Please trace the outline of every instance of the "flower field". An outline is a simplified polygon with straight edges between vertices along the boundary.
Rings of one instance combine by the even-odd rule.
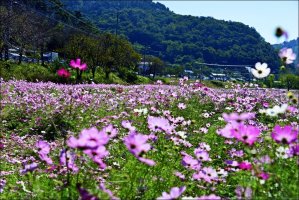
[[[256,85],[247,83],[242,85],[227,82],[226,89],[209,88],[197,81],[191,82],[186,78],[180,80],[178,85],[163,85],[160,81],[152,85],[137,85],[129,86],[88,84],[66,85],[50,83],[32,83],[24,81],[1,81],[0,199],[180,199],[294,199],[298,198],[298,157],[299,153],[298,134],[298,91],[288,92],[284,90],[260,88]]]

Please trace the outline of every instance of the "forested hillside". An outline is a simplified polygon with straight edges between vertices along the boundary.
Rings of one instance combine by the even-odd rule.
[[[157,56],[168,62],[181,64],[192,63],[196,60],[212,63],[229,64],[253,64],[259,61],[266,62],[273,68],[279,67],[277,53],[271,45],[265,41],[255,29],[241,23],[228,21],[219,20],[209,17],[200,17],[177,15],[160,3],[155,3],[150,0],[142,1],[99,1],[77,0],[61,0],[65,7],[70,10],[86,17],[95,23],[99,27],[101,31],[107,31],[124,36],[131,41],[139,52]]]

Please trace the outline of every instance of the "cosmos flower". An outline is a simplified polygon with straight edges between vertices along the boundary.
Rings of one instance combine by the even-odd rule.
[[[296,58],[296,55],[291,48],[282,48],[279,52],[279,57],[282,59],[285,64],[289,64],[293,63]]]
[[[85,71],[87,68],[87,64],[85,63],[81,63],[81,59],[79,58],[75,59],[77,60],[71,60],[70,62],[70,66],[75,69],[79,69],[81,71]]]
[[[270,73],[270,68],[267,67],[269,66],[265,63],[262,64],[259,62],[255,64],[255,70],[253,67],[251,70],[252,74],[257,78],[258,78],[258,79],[267,77]]]
[[[109,195],[107,196],[109,196],[111,200],[119,200],[119,198],[114,196],[111,190],[107,189],[104,183],[105,182],[101,182],[99,186],[99,188],[107,194]]]
[[[21,175],[22,174],[26,174],[27,172],[31,172],[38,168],[38,164],[34,162],[30,164],[26,164],[24,167],[24,169],[20,170]]]
[[[265,172],[262,172],[258,174],[258,177],[262,179],[263,180],[268,180],[270,178],[270,174]]]
[[[194,159],[193,157],[188,154],[184,152],[181,152],[182,156],[183,154],[182,165],[185,166],[187,168],[189,168],[194,170],[198,170],[202,167],[201,166],[198,160]]]
[[[245,126],[247,125],[240,124],[237,129],[232,130],[234,137],[238,140],[244,143],[249,145],[253,145],[253,144],[258,138],[260,134],[260,130],[257,127],[249,125]]]
[[[204,195],[197,198],[195,199],[200,200],[221,200],[221,197],[214,195],[216,194],[211,194],[209,195]]]
[[[69,78],[71,75],[71,73],[67,70],[63,68],[61,68],[57,70],[58,77],[59,76],[65,78]]]
[[[74,172],[78,172],[79,170],[80,169],[76,166],[75,161],[76,157],[75,154],[69,151],[66,151],[64,148],[60,153],[60,164],[61,166],[65,166],[69,169],[70,169]]]
[[[1,194],[4,190],[4,188],[6,184],[6,180],[4,179],[0,179],[0,192]]]
[[[169,134],[174,130],[174,127],[172,127],[167,119],[162,117],[158,117],[148,116],[148,127],[151,131],[158,132],[162,130],[163,131],[164,131]]]
[[[123,122],[121,123],[123,127],[127,129],[132,132],[136,130],[137,129],[133,126],[132,125],[130,121],[126,120],[123,120],[125,121],[121,121]]]
[[[292,126],[286,125],[288,126],[282,127],[278,125],[277,124],[274,128],[272,133],[271,136],[277,143],[288,144],[295,142],[298,136],[298,131],[293,129]]]
[[[194,153],[198,160],[199,159],[201,161],[211,161],[210,156],[209,158],[209,153],[200,149],[199,150],[198,148],[194,150]]]
[[[179,187],[175,187],[171,188],[171,190],[169,194],[165,192],[162,193],[162,196],[157,198],[157,200],[166,200],[166,199],[170,200],[174,199],[178,199],[181,195],[186,189],[186,187],[184,186],[180,187],[179,189]]]
[[[226,114],[228,113],[223,113],[223,119],[227,122],[233,122],[240,123],[246,120],[252,119],[255,118],[255,113],[244,113],[238,114],[239,113],[234,113]]]
[[[245,170],[251,170],[252,168],[252,164],[246,161],[243,161],[239,163],[238,166],[240,169]]]
[[[82,200],[98,200],[100,199],[90,194],[86,189],[82,188],[80,184],[78,184],[77,187],[77,189]]]
[[[134,132],[125,137],[124,139],[124,143],[129,151],[137,158],[142,162],[143,162],[151,166],[155,165],[155,162],[151,160],[147,159],[143,157],[145,153],[149,151],[151,149],[151,145],[148,143],[146,143],[148,139],[148,136],[140,134]]]
[[[69,147],[83,149],[94,149],[98,147],[99,146],[107,144],[109,140],[109,136],[105,133],[107,132],[100,132],[94,127],[91,128],[82,130],[80,134],[78,139],[77,139],[74,137],[73,136],[68,139],[67,143]]]
[[[185,175],[180,172],[177,171],[173,174],[178,177],[182,180],[185,180]]]
[[[207,182],[210,183],[218,178],[218,174],[217,174],[216,170],[215,170],[211,167],[204,167],[204,168],[196,173],[194,173],[192,177],[196,180],[200,180],[202,179]]]
[[[116,137],[116,136],[118,133],[118,129],[116,128],[111,124],[109,124],[109,125],[103,128],[100,132],[102,131],[106,133],[110,138],[112,138]]]
[[[183,103],[179,103],[178,106],[179,110],[180,108],[181,110],[186,109],[186,105]]]
[[[36,147],[38,148],[38,153],[41,160],[45,161],[48,165],[52,165],[53,163],[52,159],[48,156],[48,155],[50,151],[50,145],[45,141],[44,141],[41,140],[36,143]]]

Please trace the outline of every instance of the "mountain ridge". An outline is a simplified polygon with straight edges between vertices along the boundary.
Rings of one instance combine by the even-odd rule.
[[[133,43],[137,50],[141,53],[155,55],[170,63],[176,63],[180,64],[191,63],[195,61],[202,61],[214,63],[228,64],[248,64],[252,65],[258,62],[266,62],[275,68],[279,66],[279,60],[276,52],[269,42],[268,44],[254,28],[239,22],[220,20],[215,19],[211,17],[197,17],[189,15],[180,15],[175,13],[159,2],[154,3],[150,0],[144,1],[107,1],[61,0],[67,10],[79,12],[90,20],[103,31],[114,33],[126,38]]]

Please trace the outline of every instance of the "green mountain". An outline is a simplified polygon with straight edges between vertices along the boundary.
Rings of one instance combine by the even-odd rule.
[[[157,56],[170,63],[184,64],[188,63],[192,63],[196,60],[210,63],[227,64],[248,64],[252,65],[258,62],[267,62],[272,69],[279,67],[279,59],[275,50],[270,44],[265,41],[255,29],[244,24],[237,22],[219,20],[209,17],[203,17],[187,16],[176,14],[160,3],[155,3],[150,0],[138,1],[115,1],[99,0],[95,1],[85,0],[61,0],[66,9],[81,15],[92,21],[102,31],[106,31],[120,35],[130,40],[134,45],[137,50],[141,53]]]

